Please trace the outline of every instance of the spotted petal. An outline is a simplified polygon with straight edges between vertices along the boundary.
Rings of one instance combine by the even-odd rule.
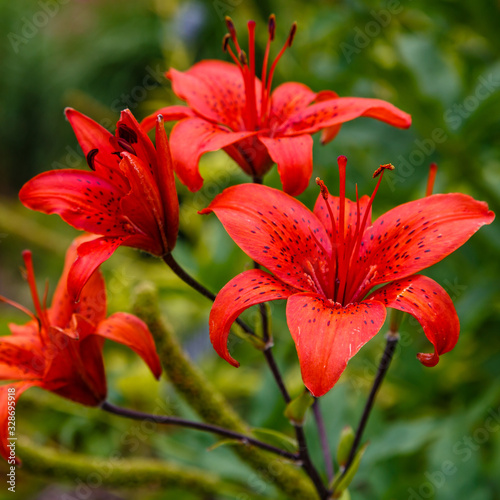
[[[279,128],[277,132],[282,135],[312,134],[322,129],[346,122],[362,116],[374,118],[385,122],[393,126],[401,128],[408,128],[411,124],[411,116],[387,102],[379,99],[364,98],[345,97],[334,99],[328,99],[314,104],[299,112],[292,115]]]
[[[62,169],[45,172],[38,175],[24,185],[19,194],[20,201],[30,209],[49,214],[57,213],[65,221],[75,228],[93,233],[111,236],[123,234],[126,221],[122,214],[119,199],[126,193],[96,173],[79,170]]]
[[[420,275],[414,275],[393,282],[373,292],[367,299],[379,301],[387,307],[391,307],[412,314],[422,326],[425,334],[434,347],[434,353],[418,353],[418,358],[425,366],[433,366],[438,363],[440,355],[452,350],[458,341],[459,333],[459,320],[452,301],[444,289],[430,278]]]
[[[476,200],[465,194],[454,193],[450,194],[438,194],[401,205],[380,216],[366,232],[363,237],[363,246],[365,250],[362,259],[366,267],[375,266],[376,274],[369,284],[356,295],[361,298],[372,286],[416,273],[438,262],[464,244],[480,227],[493,221],[494,215],[488,208],[487,204]]]
[[[286,312],[288,325],[296,346],[303,380],[306,386],[314,396],[319,397],[327,393],[336,383],[346,367],[348,362],[359,350],[366,343],[379,331],[383,324],[386,316],[385,307],[377,301],[363,302],[344,306],[329,300],[322,296],[311,293],[301,293],[292,296],[288,299]]]
[[[171,68],[166,75],[171,79],[173,90],[177,96],[186,101],[193,110],[200,115],[213,122],[225,125],[235,132],[245,130],[244,115],[246,111],[246,99],[243,79],[240,71],[236,65],[227,62],[214,60],[208,60],[197,63],[184,73]],[[257,103],[257,109],[260,109],[261,84],[259,79],[255,78],[255,92]]]
[[[331,244],[323,226],[316,216],[297,200],[279,190],[265,186],[252,184],[244,184],[228,188],[215,198],[209,206],[200,213],[215,212],[229,234],[241,249],[255,261],[269,269],[274,275],[285,283],[300,290],[309,291],[316,291],[325,284],[327,270],[325,265],[331,252]]]
[[[294,289],[288,286],[265,271],[255,269],[241,273],[224,286],[217,296],[210,313],[209,323],[210,327],[210,338],[214,348],[220,356],[234,366],[240,365],[229,353],[227,342],[231,325],[242,312],[251,306],[268,301],[284,299],[294,293]]]

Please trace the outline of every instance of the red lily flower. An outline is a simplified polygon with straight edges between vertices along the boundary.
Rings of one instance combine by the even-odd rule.
[[[69,275],[68,290],[75,299],[91,275],[103,261],[107,260],[120,245],[138,248],[160,257],[172,251],[175,245],[178,231],[179,213],[171,155],[161,116],[156,120],[156,150],[148,137],[129,110],[123,110],[114,135],[86,116],[68,107],[66,115],[72,126],[92,172],[70,169],[55,170],[40,174],[26,183],[21,190],[19,196],[23,204],[29,208],[50,214],[55,213],[75,228],[98,234],[102,237],[82,244],[78,250],[78,257]]]
[[[10,457],[9,445],[7,398],[14,388],[16,402],[22,392],[30,387],[37,386],[84,405],[97,406],[105,400],[107,392],[102,350],[105,338],[127,345],[143,358],[157,379],[161,374],[161,366],[151,334],[143,321],[131,314],[119,312],[106,318],[106,296],[104,280],[99,272],[94,273],[83,288],[80,303],[75,303],[70,297],[66,288],[67,277],[72,264],[77,256],[77,245],[90,239],[87,235],[77,239],[68,250],[63,273],[56,288],[51,307],[46,309],[44,296],[43,304],[39,298],[36,287],[31,252],[23,252],[28,281],[33,299],[36,315],[20,305],[3,297],[0,300],[10,304],[27,313],[32,319],[24,325],[9,324],[12,335],[0,338],[0,379],[17,381],[0,387],[1,408],[0,413],[0,453],[7,461]]]
[[[297,200],[277,190],[261,185],[240,185],[225,189],[202,213],[215,212],[229,234],[245,253],[273,274],[257,269],[244,272],[234,278],[219,292],[210,314],[210,334],[212,343],[218,354],[234,366],[239,364],[228,352],[227,341],[231,324],[247,307],[267,301],[287,298],[287,322],[298,352],[303,381],[312,394],[318,397],[329,391],[339,378],[351,357],[381,329],[386,316],[386,306],[412,314],[421,324],[425,334],[435,348],[433,354],[419,354],[418,358],[426,366],[436,365],[440,355],[451,350],[458,340],[459,322],[452,301],[442,287],[432,280],[416,273],[439,261],[465,243],[482,225],[491,223],[495,216],[484,203],[463,194],[437,194],[399,206],[387,212],[371,223],[371,206],[381,178],[371,197],[364,196],[354,202],[345,197],[345,157],[339,157],[340,179],[340,197],[331,197],[320,180],[322,191],[312,212]],[[383,170],[393,165],[384,165],[376,174]]]
[[[247,174],[258,181],[276,162],[284,191],[292,195],[298,195],[306,188],[312,173],[312,134],[322,130],[322,144],[332,141],[343,123],[362,116],[375,118],[397,127],[408,128],[412,117],[383,100],[366,98],[341,98],[333,91],[314,92],[303,84],[291,82],[280,85],[271,94],[271,85],[276,65],[287,48],[291,46],[296,29],[295,22],[286,42],[267,72],[270,47],[275,35],[275,16],[271,15],[268,26],[269,36],[265,51],[261,81],[256,77],[255,62],[255,21],[248,21],[249,41],[249,57],[241,50],[232,20],[225,18],[230,33],[225,36],[223,46],[229,53],[236,64],[212,60],[199,62],[183,73],[172,68],[165,75],[171,80],[174,93],[189,106],[171,106],[162,108],[140,122],[147,129],[151,129],[159,112],[168,120],[182,120],[172,129],[171,140],[175,170],[181,181],[192,191],[200,190],[203,182],[198,167],[200,155],[223,148]],[[229,40],[233,42],[237,55],[233,54]]]

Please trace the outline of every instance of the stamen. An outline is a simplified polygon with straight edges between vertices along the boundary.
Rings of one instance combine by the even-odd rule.
[[[138,142],[137,133],[132,129],[126,125],[122,123],[121,122],[118,126],[118,137],[125,140],[128,144],[133,144]]]
[[[284,45],[279,53],[273,62],[270,69],[268,79],[266,83],[266,94],[267,98],[266,107],[263,109],[266,114],[270,112],[271,105],[271,101],[270,97],[271,93],[271,86],[274,73],[277,64],[286,50],[286,49],[290,47],[293,41],[297,28],[297,24],[294,22],[292,26],[288,37]]]
[[[26,266],[27,278],[31,293],[36,313],[42,326],[48,327],[48,321],[45,312],[42,308],[39,297],[36,285],[31,251],[27,250],[22,252],[22,256]]]
[[[235,26],[232,20],[229,16],[226,16],[225,19],[226,25],[228,29],[231,38],[235,46],[238,53],[240,53],[241,49],[238,43]]]
[[[320,188],[320,193],[325,201],[331,222],[332,238],[331,236],[332,252],[331,259],[329,269],[329,287],[328,294],[331,298],[334,296],[335,278],[335,274],[338,268],[337,234],[335,219],[330,203],[328,201],[329,193],[327,188],[323,181],[318,177],[316,179],[316,183]]]
[[[268,30],[269,34],[266,46],[263,62],[262,68],[261,83],[261,108],[260,112],[261,120],[261,125],[263,125],[267,102],[266,83],[266,78],[267,68],[271,42],[274,40],[275,34],[276,23],[274,13],[269,17],[268,26]]]
[[[246,54],[244,51],[240,51],[239,54],[239,60],[242,65],[245,66],[249,63],[248,62]]]
[[[385,170],[393,170],[395,169],[394,165],[390,164],[386,164],[381,166],[373,173],[373,178],[380,176],[368,203],[366,207],[362,222],[359,228],[359,232],[354,250],[352,253],[353,258],[358,255],[359,250],[363,236],[367,223],[368,215],[370,211],[373,201],[381,183]],[[356,282],[352,281],[350,286],[348,290],[346,290],[345,298],[350,299],[355,290],[360,289]]]
[[[98,149],[93,149],[89,151],[86,156],[86,160],[88,165],[91,170],[95,171],[95,157],[98,152]]]
[[[437,168],[438,168],[436,163],[431,163],[429,172],[428,183],[427,181],[426,197],[431,196],[433,192],[434,184],[437,172]]]
[[[347,251],[345,239],[345,195],[346,173],[347,158],[344,156],[339,156],[337,160],[339,169],[339,230],[338,228],[339,236],[339,244],[338,251],[339,255],[338,278],[339,280],[337,293],[335,299],[337,302],[341,302],[344,290],[347,274]]]
[[[0,296],[0,302],[3,302],[23,312],[32,318],[32,319],[37,320],[36,316],[29,310],[25,307],[20,304],[5,297],[4,296]]]
[[[223,38],[222,47],[223,52],[227,52],[229,41],[231,38],[229,33],[226,33]]]
[[[248,78],[249,82],[248,89],[249,93],[248,96],[250,116],[251,118],[250,128],[253,129],[258,121],[256,105],[255,84],[255,21],[251,20],[247,23],[249,35],[248,47],[249,45],[249,73]]]
[[[133,147],[124,139],[118,138],[117,141],[118,144],[126,151],[132,154],[137,156],[137,155]]]

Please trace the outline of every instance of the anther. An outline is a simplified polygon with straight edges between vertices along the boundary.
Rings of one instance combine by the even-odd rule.
[[[275,37],[276,22],[275,15],[273,14],[271,14],[269,18],[268,25],[268,30],[271,42],[272,41],[273,41]]]
[[[98,149],[93,149],[89,151],[86,156],[86,160],[88,165],[91,170],[95,171],[95,157],[98,152]]]
[[[239,56],[239,60],[242,65],[247,65],[247,57],[245,52],[244,51],[240,51]]]
[[[318,177],[316,177],[315,182],[316,180],[316,184],[320,187],[320,192],[325,201],[328,199],[329,193],[327,188],[323,181]]]
[[[226,16],[225,19],[226,25],[230,34],[231,38],[234,40],[236,37],[236,32],[234,24],[232,20],[229,16]]]
[[[225,34],[223,38],[222,45],[223,52],[227,52],[228,48],[229,41],[231,38],[230,34],[228,33],[226,34]]]
[[[121,147],[126,151],[134,155],[136,155],[136,153],[133,147],[124,139],[118,138],[117,141],[120,146]]]
[[[288,38],[288,47],[291,47],[295,34],[297,30],[297,24],[295,21],[292,25]]]
[[[373,177],[374,178],[375,178],[381,174],[384,170],[393,170],[396,168],[390,163],[388,164],[380,165],[380,167],[374,172]]]

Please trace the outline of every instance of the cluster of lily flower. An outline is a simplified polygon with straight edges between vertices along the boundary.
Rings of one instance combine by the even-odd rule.
[[[434,350],[417,356],[425,366],[434,366],[458,341],[459,321],[450,297],[438,283],[418,273],[444,258],[467,241],[482,225],[491,223],[494,216],[485,203],[459,193],[431,195],[400,205],[372,221],[371,212],[374,198],[385,170],[395,168],[389,164],[378,169],[379,180],[372,195],[347,199],[345,187],[347,158],[339,156],[340,194],[334,197],[319,179],[320,193],[312,212],[294,197],[308,186],[312,173],[312,134],[321,131],[323,144],[333,139],[344,122],[364,115],[404,129],[411,125],[410,115],[379,99],[340,97],[330,90],[316,93],[301,83],[287,82],[270,91],[276,64],[293,39],[295,24],[283,48],[268,70],[269,49],[275,34],[275,16],[271,16],[261,78],[256,78],[254,42],[255,22],[249,21],[249,56],[239,46],[231,20],[223,46],[235,62],[201,61],[183,73],[172,68],[166,73],[177,96],[188,104],[164,107],[139,124],[129,110],[123,110],[114,135],[80,112],[68,108],[65,112],[87,160],[90,171],[67,169],[44,172],[31,180],[21,189],[20,198],[25,207],[49,214],[56,213],[70,225],[89,234],[76,239],[68,251],[63,272],[49,309],[37,293],[30,251],[23,254],[36,313],[4,297],[0,299],[29,314],[31,320],[23,326],[9,325],[12,335],[0,338],[0,378],[13,381],[0,387],[2,401],[9,387],[16,388],[16,396],[35,385],[85,405],[101,405],[107,396],[102,350],[105,338],[125,344],[138,353],[158,379],[162,371],[150,331],[140,319],[128,313],[116,313],[106,318],[105,284],[98,268],[121,246],[135,247],[165,259],[174,250],[179,226],[179,210],[174,175],[193,192],[204,184],[198,169],[199,157],[206,152],[222,149],[252,178],[252,183],[233,186],[220,193],[201,214],[215,213],[235,243],[260,266],[234,277],[217,295],[209,319],[211,342],[219,355],[233,365],[239,365],[228,351],[227,342],[231,325],[246,308],[272,300],[287,300],[287,322],[297,349],[304,384],[315,397],[323,396],[335,385],[351,357],[383,327],[387,307],[410,313],[419,321]],[[284,191],[262,185],[262,178],[276,162]],[[7,409],[0,409],[0,453],[7,458]],[[168,140],[163,121],[177,121]],[[146,133],[155,127],[155,146]]]

